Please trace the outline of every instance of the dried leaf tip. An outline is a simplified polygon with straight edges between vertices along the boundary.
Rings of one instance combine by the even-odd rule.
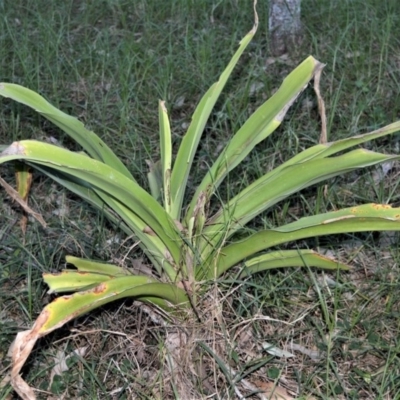
[[[25,155],[25,147],[19,142],[14,142],[2,152],[0,154],[1,156],[18,155]]]
[[[257,0],[254,0],[253,4],[254,16],[254,24],[252,29],[249,33],[254,35],[256,32],[258,28],[259,21],[258,14],[256,8],[257,4]]]

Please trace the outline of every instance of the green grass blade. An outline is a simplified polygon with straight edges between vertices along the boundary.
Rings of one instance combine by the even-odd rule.
[[[41,96],[35,92],[19,85],[8,83],[0,83],[0,95],[7,98],[10,98],[35,110],[57,126],[83,147],[86,152],[95,159],[103,162],[123,174],[130,179],[134,180],[130,172],[112,151],[94,132],[87,130],[81,122],[75,118],[61,111],[49,103]]]
[[[201,99],[193,115],[192,121],[185,136],[182,141],[174,164],[171,176],[171,201],[172,205],[171,214],[172,218],[180,220],[182,204],[185,191],[187,184],[188,177],[199,142],[210,114],[235,66],[256,32],[258,23],[257,17],[253,28],[241,41],[238,49],[221,75],[218,81],[211,86]]]
[[[145,223],[145,226],[134,226],[134,233],[140,237],[144,235],[149,236],[158,235],[169,251],[169,254],[163,256],[171,259],[178,263],[180,259],[180,237],[175,224],[159,203],[138,185],[114,169],[98,161],[82,155],[51,145],[34,141],[21,141],[13,144],[0,155],[0,163],[15,160],[25,160],[31,163],[43,165],[74,177],[77,181],[86,182],[96,190],[98,195],[106,202],[110,200],[108,205],[112,208],[117,202],[124,206]],[[137,220],[132,220],[133,225]]]
[[[292,267],[305,267],[303,266],[316,267],[321,269],[334,270],[340,269],[343,270],[349,270],[350,266],[331,259],[316,252],[306,249],[308,250],[286,250],[270,252],[257,257],[251,258],[244,263],[245,266],[240,276],[241,278],[270,269]]]
[[[227,366],[223,359],[219,356],[218,356],[214,350],[205,343],[203,341],[199,341],[198,343],[200,347],[202,347],[215,361],[220,368],[222,373],[223,373],[229,384],[232,389],[235,385],[235,383],[233,379],[234,375],[231,371],[229,366]]]
[[[367,204],[359,206],[353,207],[303,218],[295,222],[283,226],[279,228],[261,231],[241,241],[229,245],[222,249],[216,261],[217,268],[217,277],[221,274],[244,259],[266,249],[286,243],[307,238],[335,234],[358,232],[381,231],[400,231],[400,208],[393,208],[389,205],[371,204]],[[212,277],[214,271],[209,271],[209,277]]]
[[[277,174],[273,171],[260,178],[236,196],[208,221],[209,226],[203,231],[210,242],[214,244],[221,240],[221,237],[228,238],[239,229],[262,212],[292,194],[312,185],[333,177],[358,169],[400,158],[399,156],[377,153],[362,149],[358,149],[337,157],[310,160],[302,163],[287,166]]]
[[[171,183],[170,185],[171,175],[172,151],[171,133],[169,120],[166,108],[165,107],[165,102],[161,101],[159,103],[159,115],[160,137],[161,164],[162,168],[163,189],[164,199],[164,208],[169,215],[171,212]]]
[[[247,155],[252,151],[255,146],[274,132],[281,123],[287,111],[303,90],[305,89],[317,70],[324,66],[310,56],[288,75],[277,92],[253,113],[250,117],[234,136],[213,165],[197,189],[189,208],[187,215],[188,220],[192,217],[196,204],[196,200],[201,192],[207,193],[207,199],[212,195],[230,171],[240,164]]]

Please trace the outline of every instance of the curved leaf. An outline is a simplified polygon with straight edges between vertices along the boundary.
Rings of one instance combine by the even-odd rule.
[[[154,303],[168,311],[172,311],[181,308],[189,307],[189,302],[185,292],[173,285],[162,283],[152,283],[142,284],[143,277],[137,276],[115,278],[104,282],[89,290],[58,298],[44,308],[31,329],[23,332],[19,332],[10,349],[12,358],[11,383],[19,395],[25,399],[36,399],[33,391],[21,377],[20,372],[26,360],[29,356],[37,340],[75,318],[112,301],[127,297],[134,297],[142,301]]]
[[[187,132],[184,137],[180,146],[178,152],[173,168],[171,178],[171,200],[172,206],[171,215],[173,219],[180,219],[181,210],[188,177],[199,142],[210,114],[235,66],[256,32],[258,24],[258,18],[255,12],[255,24],[253,28],[241,41],[238,49],[221,75],[218,81],[211,86],[201,99],[193,115],[192,120]]]
[[[50,289],[48,292],[49,294],[54,293],[73,292],[82,290],[86,290],[108,280],[115,278],[115,276],[107,274],[101,273],[85,272],[66,269],[58,273],[43,273],[43,279]]]
[[[148,297],[155,297],[163,300],[164,308],[170,310],[173,305],[186,307],[189,306],[186,292],[172,284],[153,282],[150,278],[141,276],[128,276],[115,278],[102,283],[91,289],[83,292],[78,292],[68,296],[61,296],[45,307],[42,313],[47,311],[48,317],[44,324],[40,328],[39,333],[47,333],[63,325],[68,321],[73,319],[103,305],[122,298],[131,297],[135,298],[139,297],[145,299]],[[142,283],[145,281],[149,283]]]
[[[119,159],[112,151],[94,132],[87,130],[81,122],[75,118],[61,111],[49,103],[41,96],[35,92],[19,85],[8,83],[0,83],[0,95],[7,98],[10,98],[33,109],[60,128],[78,143],[79,143],[88,154],[95,159],[103,162],[121,173],[132,180],[134,179],[129,171]]]
[[[303,218],[297,221],[278,228],[261,231],[241,241],[229,245],[223,248],[217,258],[216,263],[217,274],[219,275],[244,259],[266,249],[285,243],[308,238],[334,234],[371,231],[400,231],[400,208],[393,208],[389,205],[371,204],[367,204],[361,206],[353,207]],[[209,271],[208,276],[213,278],[213,271]]]
[[[62,172],[36,164],[29,164],[82,198],[105,215],[108,219],[120,228],[130,237],[133,233],[140,241],[139,245],[157,270],[161,276],[163,270],[167,274],[171,282],[177,281],[177,274],[167,255],[169,251],[165,245],[158,236],[149,235],[145,233],[146,223],[134,213],[117,201],[114,197],[108,196],[102,192],[88,186],[82,181]]]
[[[192,217],[196,204],[197,199],[202,192],[207,193],[207,199],[212,195],[229,172],[233,169],[252,151],[255,146],[274,132],[281,123],[287,111],[291,106],[313,77],[316,71],[324,66],[311,56],[310,56],[286,77],[278,91],[254,112],[234,136],[221,154],[215,162],[197,189],[189,208],[186,219],[188,220]]]
[[[327,179],[358,169],[400,158],[400,156],[380,154],[363,149],[357,149],[340,156],[320,159],[310,160],[286,167],[277,174],[272,171],[256,181],[236,196],[208,221],[208,226],[204,231],[209,247],[218,243],[222,238],[226,239],[262,212],[294,193]]]
[[[135,182],[127,178],[107,165],[83,155],[66,150],[49,144],[32,141],[20,141],[13,144],[0,154],[0,164],[12,160],[25,160],[33,164],[37,163],[46,167],[60,171],[88,184],[96,189],[96,192],[112,209],[116,202],[129,210],[139,218],[131,223],[143,221],[147,226],[135,226],[135,235],[158,235],[168,249],[173,260],[178,263],[180,259],[180,245],[181,239],[174,223],[159,203]],[[166,259],[170,255],[163,255]],[[142,231],[147,228],[147,232]]]
[[[398,121],[371,132],[354,136],[333,142],[318,144],[304,150],[270,172],[271,176],[279,173],[288,166],[293,165],[314,159],[322,159],[363,143],[392,134],[400,130],[400,121]]]
[[[73,256],[66,256],[65,258],[67,263],[73,265],[81,272],[90,272],[102,274],[107,274],[115,277],[120,276],[133,275],[127,269],[111,264],[98,262],[93,260],[75,257]]]
[[[339,269],[344,270],[349,270],[351,267],[313,251],[308,249],[306,250],[286,250],[270,252],[257,257],[252,258],[244,263],[245,267],[240,275],[240,278],[270,269],[292,267],[304,267],[304,266],[321,268],[322,269],[335,270]],[[222,273],[226,271],[221,271]]]

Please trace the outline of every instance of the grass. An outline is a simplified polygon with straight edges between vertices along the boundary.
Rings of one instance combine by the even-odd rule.
[[[198,99],[218,76],[243,35],[252,27],[252,9],[235,0],[219,2],[172,0],[168,2],[111,0],[98,3],[67,0],[58,6],[42,0],[14,1],[12,5],[0,2],[0,80],[22,84],[42,94],[53,103],[85,122],[113,148],[143,185],[146,181],[146,159],[157,160],[158,98],[167,100],[175,143],[179,143]],[[239,283],[232,274],[208,295],[207,326],[202,327],[203,353],[189,355],[203,358],[203,370],[197,373],[197,399],[216,392],[213,398],[236,398],[235,385],[241,377],[261,389],[267,381],[286,387],[299,398],[338,399],[398,399],[400,368],[399,236],[366,234],[310,240],[308,246],[324,248],[354,265],[354,271],[339,276],[303,270],[274,271]],[[226,141],[254,109],[275,90],[285,75],[310,53],[326,64],[321,88],[327,105],[328,139],[333,140],[364,132],[400,118],[400,3],[390,0],[378,7],[373,0],[336,1],[312,0],[303,2],[304,44],[286,57],[271,59],[268,52],[266,7],[259,5],[260,29],[232,78],[203,138],[197,162],[199,169],[207,168],[208,160],[215,158],[220,143]],[[115,303],[78,320],[40,341],[23,372],[28,382],[42,391],[39,396],[91,399],[171,398],[184,377],[178,367],[176,377],[167,377],[163,370],[166,356],[165,333],[134,301]],[[30,200],[31,207],[42,213],[49,227],[45,230],[32,221],[24,238],[18,226],[20,211],[1,190],[0,263],[0,377],[5,376],[10,361],[4,355],[17,332],[31,326],[41,308],[50,300],[40,273],[61,268],[65,253],[110,261],[133,268],[144,262],[136,252],[134,238],[128,239],[77,198],[65,193],[50,181],[36,174]],[[383,181],[376,178],[376,169],[362,175],[354,174],[329,183],[327,196],[321,187],[307,190],[258,220],[259,226],[270,226],[298,216],[369,201],[399,204],[399,176],[395,166]],[[225,198],[298,151],[319,141],[320,127],[315,97],[311,88],[306,90],[279,130],[250,156],[241,171],[234,171],[219,196]],[[69,140],[31,111],[7,101],[1,101],[0,134],[2,144],[23,138],[54,139],[70,147]],[[399,135],[372,144],[387,153],[399,151]],[[61,354],[68,355],[68,370],[48,381],[56,360]],[[280,358],[263,349],[264,342],[296,354],[291,358]],[[7,384],[0,391],[1,399],[14,398]],[[2,170],[2,175],[12,181],[12,170]]]

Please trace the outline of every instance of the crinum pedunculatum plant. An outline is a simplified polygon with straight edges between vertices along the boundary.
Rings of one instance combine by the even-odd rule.
[[[83,152],[73,152],[59,146],[32,140],[15,141],[0,154],[0,163],[16,161],[19,187],[29,191],[27,166],[48,176],[98,209],[127,234],[139,238],[140,245],[157,272],[158,278],[133,274],[124,268],[95,261],[68,256],[65,261],[77,269],[68,268],[59,273],[44,273],[44,279],[54,293],[75,292],[57,298],[44,308],[31,330],[20,333],[14,343],[12,378],[13,386],[23,398],[35,398],[33,392],[20,376],[19,372],[37,340],[76,317],[117,299],[131,297],[174,313],[198,303],[204,281],[217,279],[232,267],[242,265],[241,277],[274,268],[304,266],[332,269],[349,269],[346,265],[307,249],[266,251],[271,248],[292,241],[329,234],[366,231],[400,230],[400,210],[386,205],[368,204],[306,217],[279,227],[259,231],[239,240],[235,236],[246,224],[290,195],[310,186],[347,172],[397,159],[399,156],[383,154],[363,149],[348,150],[366,142],[400,130],[400,121],[372,132],[308,148],[261,177],[223,204],[215,214],[207,215],[208,204],[230,171],[237,167],[254,148],[277,129],[289,108],[323,66],[310,56],[289,74],[275,93],[253,113],[227,144],[203,178],[190,202],[184,203],[185,189],[196,152],[208,119],[231,73],[256,31],[256,25],[241,41],[238,49],[216,83],[212,85],[199,102],[173,163],[170,125],[164,101],[159,103],[160,151],[162,160],[152,166],[148,176],[150,193],[140,186],[130,172],[107,145],[93,132],[85,128],[81,122],[54,107],[38,94],[24,87],[9,83],[0,83],[0,94],[32,108],[60,128],[82,147]]]

